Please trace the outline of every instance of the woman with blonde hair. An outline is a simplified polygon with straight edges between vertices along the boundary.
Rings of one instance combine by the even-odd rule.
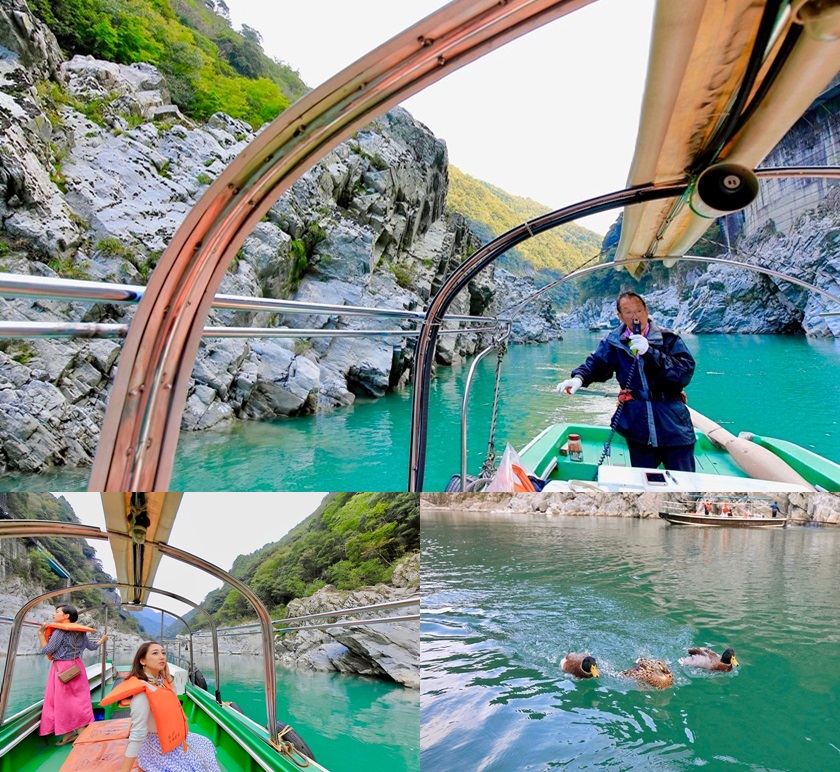
[[[164,648],[158,641],[142,643],[135,655],[130,675],[99,703],[104,705],[130,698],[131,730],[121,771],[128,772],[136,760],[142,772],[219,772],[214,746],[208,738],[189,732],[187,719],[172,685]]]
[[[93,722],[93,715],[89,684],[81,655],[86,649],[95,650],[108,638],[106,633],[95,643],[88,636],[94,629],[78,624],[78,610],[72,605],[66,604],[57,607],[53,615],[53,621],[42,624],[38,631],[41,654],[47,655],[52,661],[47,680],[39,732],[42,736],[50,734],[62,735],[55,745],[65,745],[76,739],[79,729]]]

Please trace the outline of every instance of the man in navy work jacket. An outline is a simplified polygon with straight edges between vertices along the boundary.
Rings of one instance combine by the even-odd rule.
[[[694,430],[682,390],[691,381],[695,368],[695,361],[679,335],[650,321],[644,298],[633,292],[621,292],[616,303],[620,326],[608,334],[584,363],[572,371],[572,377],[558,384],[557,392],[572,395],[580,388],[594,382],[605,382],[615,375],[623,391],[621,398],[623,406],[618,416],[616,430],[627,442],[632,467],[655,468],[661,463],[667,470],[695,471],[694,449],[695,441]]]

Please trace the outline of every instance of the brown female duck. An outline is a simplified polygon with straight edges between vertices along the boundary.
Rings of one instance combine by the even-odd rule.
[[[702,668],[714,671],[729,672],[739,664],[732,649],[728,647],[721,656],[707,648],[698,647],[688,649],[689,656],[678,659],[680,665]]]
[[[578,678],[582,678],[586,679],[599,676],[599,674],[595,659],[590,656],[572,652],[565,656],[561,661],[561,666],[563,670]]]
[[[619,675],[639,680],[656,689],[663,689],[673,686],[674,680],[672,673],[664,661],[660,660],[653,661],[643,658],[639,658],[636,662],[635,666],[628,670],[622,671]]]

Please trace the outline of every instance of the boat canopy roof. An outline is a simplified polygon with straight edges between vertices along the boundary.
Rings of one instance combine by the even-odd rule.
[[[159,549],[153,548],[146,541],[155,544],[168,542],[182,496],[181,492],[150,493],[136,492],[102,493],[103,507],[107,530],[112,534],[121,534],[130,538],[110,538],[110,543],[116,567],[118,582],[128,585],[127,600],[134,603],[145,604],[149,594],[148,588],[154,586],[154,580],[162,555]]]
[[[653,256],[682,256],[691,248],[720,214],[732,211],[698,200],[697,177],[712,165],[725,162],[752,170],[761,162],[834,79],[840,69],[840,15],[836,4],[810,0],[658,0],[655,12],[648,72],[635,151],[628,177],[628,188],[689,178],[691,185],[683,196],[627,206],[615,259],[635,275],[641,272],[644,259]]]

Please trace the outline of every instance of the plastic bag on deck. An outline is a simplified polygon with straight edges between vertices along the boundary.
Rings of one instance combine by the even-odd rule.
[[[528,476],[532,473],[524,465],[518,454],[511,445],[508,443],[502,457],[497,472],[486,490],[490,492],[535,492],[536,489]]]

